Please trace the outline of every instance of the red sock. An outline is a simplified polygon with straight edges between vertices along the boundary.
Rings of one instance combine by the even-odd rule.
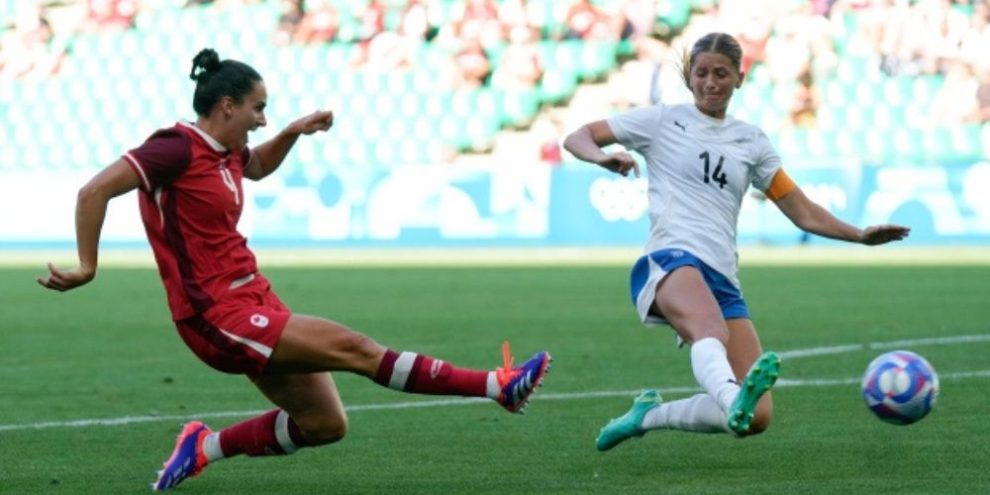
[[[283,455],[293,453],[305,444],[301,432],[295,422],[283,410],[277,409],[223,429],[219,434],[220,447],[225,457],[231,457],[242,453],[251,456]]]
[[[477,397],[487,396],[488,377],[490,372],[457,368],[444,361],[420,354],[387,350],[374,379],[378,383],[393,389],[415,393],[438,395],[459,395]]]

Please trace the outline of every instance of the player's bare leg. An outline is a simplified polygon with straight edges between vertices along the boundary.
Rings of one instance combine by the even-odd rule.
[[[175,487],[186,479],[196,476],[212,462],[237,455],[260,456],[292,454],[302,447],[327,444],[340,440],[346,434],[347,418],[334,383],[328,372],[266,375],[252,378],[254,385],[279,408],[215,432],[198,421],[189,422],[181,432],[174,451],[153,486],[155,490],[164,490]]]
[[[179,437],[174,451],[153,487],[157,490],[169,489],[201,472],[210,462],[240,454],[252,456],[290,454],[302,447],[333,443],[343,438],[347,430],[347,417],[334,383],[328,371],[348,371],[366,376],[383,386],[407,392],[442,395],[451,394],[492,398],[510,412],[522,412],[530,396],[541,383],[549,367],[551,357],[545,352],[538,353],[518,367],[512,367],[508,343],[503,346],[504,367],[494,371],[458,368],[436,358],[409,352],[397,352],[384,347],[366,336],[333,321],[293,314],[271,355],[264,374],[251,380],[279,408],[216,432],[197,421],[186,425]]]
[[[724,411],[728,411],[739,390],[737,379],[728,360],[729,329],[716,300],[699,270],[691,266],[685,266],[672,271],[657,287],[656,307],[684,341],[690,344],[691,363],[695,378],[704,390],[715,399]]]
[[[775,382],[779,360],[774,353],[764,353],[757,334],[751,320],[739,318],[726,321],[730,330],[730,337],[727,350],[729,361],[736,376],[742,386],[747,387],[747,378],[758,381],[763,380],[763,383],[753,383],[748,393],[758,394],[758,400],[752,412],[753,416],[744,434],[749,435],[762,433],[768,428],[772,417],[772,397],[768,389]],[[756,370],[754,365],[761,366],[761,370]],[[746,377],[751,373],[753,377]]]
[[[293,315],[271,357],[268,369],[273,372],[327,371],[342,370],[361,374],[384,386],[405,392],[438,395],[456,395],[491,398],[511,412],[521,412],[533,392],[538,388],[550,365],[551,358],[548,352],[538,352],[519,366],[512,366],[507,344],[503,348],[503,367],[495,371],[460,368],[437,358],[412,352],[391,350],[341,324],[320,318],[298,315]]]

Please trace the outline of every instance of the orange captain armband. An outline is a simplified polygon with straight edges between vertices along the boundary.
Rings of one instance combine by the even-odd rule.
[[[797,187],[795,183],[781,167],[774,175],[768,188],[764,192],[767,198],[774,201],[781,199]]]

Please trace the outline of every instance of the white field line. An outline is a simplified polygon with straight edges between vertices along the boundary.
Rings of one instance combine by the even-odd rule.
[[[401,248],[308,248],[286,249],[259,248],[255,251],[262,268],[278,266],[400,267],[465,266],[616,266],[629,267],[642,253],[642,247],[638,246],[605,247]],[[896,246],[872,248],[862,246],[830,246],[770,247],[740,246],[740,263],[745,266],[856,266],[869,265],[898,266],[956,266],[961,265],[990,266],[990,249],[980,246],[950,246],[908,247]],[[54,262],[57,266],[76,263],[77,255],[74,249],[46,249],[26,250],[0,249],[0,267],[33,267],[43,271],[46,262]],[[153,256],[148,248],[106,248],[100,254],[101,266],[128,267],[155,267]]]
[[[990,334],[976,334],[972,335],[965,335],[945,337],[938,337],[880,342],[876,342],[864,344],[854,344],[813,348],[779,352],[781,359],[788,359],[846,353],[864,350],[877,350],[907,348],[914,346],[939,345],[952,345],[968,343],[990,342]]]
[[[179,415],[146,415],[96,419],[86,419],[15,424],[0,424],[0,432],[57,428],[80,428],[98,426],[118,426],[150,422],[171,421],[181,422],[197,419],[256,416],[265,410],[247,410],[243,411],[224,411]],[[791,359],[854,352],[871,349],[901,348],[926,345],[947,345],[977,342],[990,342],[990,334],[982,334],[894,341],[822,347],[779,352],[782,359]],[[489,398],[451,398],[445,399],[347,406],[346,412],[388,410],[456,406],[489,403]],[[607,390],[570,393],[539,393],[533,400],[578,400],[609,397],[632,397],[641,390]],[[779,379],[776,387],[817,387],[853,385],[861,382],[860,376],[838,379]],[[990,378],[990,370],[939,373],[940,380],[980,378]],[[664,394],[690,393],[700,391],[698,387],[672,387],[659,390]]]

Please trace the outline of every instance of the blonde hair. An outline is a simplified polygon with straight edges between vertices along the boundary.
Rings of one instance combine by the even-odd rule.
[[[742,48],[736,39],[731,35],[724,33],[717,33],[713,32],[706,35],[696,41],[690,51],[685,50],[681,57],[681,73],[686,85],[690,88],[690,73],[697,56],[702,53],[719,53],[729,58],[736,70],[741,72],[742,54]]]

